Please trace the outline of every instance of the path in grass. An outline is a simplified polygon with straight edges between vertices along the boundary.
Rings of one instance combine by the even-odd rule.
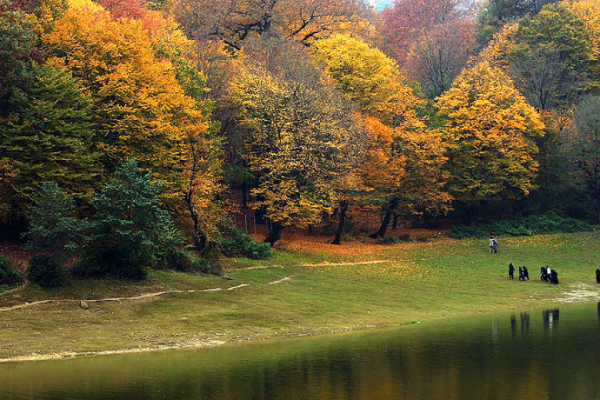
[[[122,301],[127,301],[146,300],[169,294],[192,293],[205,293],[223,291],[231,291],[251,286],[250,284],[242,284],[227,288],[218,288],[183,290],[172,290],[157,292],[147,293],[135,296],[95,299],[83,300],[88,303],[96,303]],[[77,303],[83,301],[81,300],[47,299],[33,302],[27,302],[22,304],[9,307],[1,307],[0,312],[10,311],[27,308],[33,306],[54,303]],[[295,275],[285,277],[276,281],[268,282],[269,285],[277,284],[291,280]]]

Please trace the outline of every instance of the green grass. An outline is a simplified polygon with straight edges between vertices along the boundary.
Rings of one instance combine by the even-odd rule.
[[[279,250],[272,259],[263,261],[236,259],[227,261],[227,273],[233,280],[199,274],[189,275],[166,271],[154,271],[146,282],[124,282],[109,280],[73,281],[66,288],[51,290],[28,288],[0,295],[0,307],[45,299],[72,300],[131,296],[159,291],[228,288],[242,284],[250,285],[236,290],[195,293],[172,293],[147,300],[91,303],[89,310],[80,309],[76,301],[38,305],[18,310],[0,312],[0,358],[69,352],[88,352],[170,346],[202,345],[217,342],[233,342],[409,324],[418,321],[425,322],[458,316],[543,306],[555,300],[583,293],[589,297],[600,297],[600,285],[596,285],[594,271],[600,263],[600,235],[596,233],[579,233],[500,239],[500,253],[488,254],[486,240],[454,240],[443,238],[424,243],[405,243],[387,246],[375,245],[361,248],[357,255],[336,253],[331,246],[322,246],[311,252]],[[516,266],[528,265],[532,282],[508,281],[507,274],[509,261]],[[539,268],[547,264],[557,270],[561,284],[553,287],[539,281]],[[301,265],[353,261],[357,265],[308,267]],[[286,277],[292,278],[278,284],[268,284]]]

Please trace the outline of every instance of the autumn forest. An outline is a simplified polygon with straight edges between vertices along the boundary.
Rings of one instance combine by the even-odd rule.
[[[331,227],[331,240],[341,246],[357,212],[370,213],[379,225],[368,235],[382,239],[400,219],[414,226],[475,225],[481,221],[550,213],[600,223],[600,3],[596,0],[396,0],[380,12],[362,0],[0,0],[0,237],[28,241],[33,251],[54,256],[75,251],[84,255],[79,267],[84,275],[143,276],[141,269],[129,270],[131,264],[155,267],[173,264],[184,270],[227,252],[243,233],[232,228],[233,214],[249,216],[266,231],[266,245],[254,243],[252,253],[258,257],[279,240],[286,229]]]

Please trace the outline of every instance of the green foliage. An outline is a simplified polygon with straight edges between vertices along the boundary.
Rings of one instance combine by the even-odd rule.
[[[568,233],[590,231],[595,230],[595,227],[584,221],[578,220],[571,218],[564,218],[551,211],[544,214],[526,217],[510,220],[496,221],[479,225],[475,227],[459,226],[453,228],[450,237],[458,239],[467,238],[487,238],[490,234],[499,235],[522,236],[529,236],[538,234],[563,232]]]
[[[221,271],[219,263],[199,256],[192,252],[186,249],[178,247],[175,247],[166,254],[166,267],[173,270],[190,273],[195,272],[209,273],[217,275],[221,275],[222,271]]]
[[[33,25],[24,12],[16,11],[11,0],[0,0],[0,119],[12,110],[12,101],[21,101],[27,98],[24,91],[28,86],[31,80],[31,54],[34,49],[37,40],[37,36],[33,30]]]
[[[64,193],[55,182],[42,184],[31,208],[29,228],[24,236],[28,238],[27,251],[39,252],[54,256],[62,254],[71,255],[75,253],[86,239],[86,230],[89,226],[88,221],[73,217],[74,207],[72,199],[66,197]]]
[[[96,276],[107,275],[130,279],[145,279],[147,269],[164,266],[166,253],[180,243],[181,239],[167,211],[160,208],[161,201],[158,196],[163,186],[159,183],[152,183],[152,177],[150,173],[145,174],[140,171],[136,160],[132,159],[121,166],[116,173],[114,179],[98,194],[94,196],[95,220],[93,224],[94,231],[92,238],[93,247],[86,252],[84,259],[77,269],[80,274]]]
[[[33,76],[29,86],[22,91],[27,95],[25,99],[11,101],[13,111],[5,118],[0,117],[0,123],[4,127],[0,132],[0,152],[14,167],[16,173],[10,184],[12,215],[24,213],[34,197],[38,187],[43,182],[56,182],[71,195],[84,202],[89,202],[94,188],[98,181],[97,155],[92,149],[91,107],[89,99],[82,91],[78,84],[69,73],[50,66],[40,67],[34,64],[31,68]]]
[[[20,274],[15,270],[6,257],[0,255],[0,289],[3,285],[8,288],[16,286],[20,284],[22,280]]]
[[[534,17],[525,16],[519,23],[519,27],[515,34],[514,45],[511,49],[509,55],[511,62],[511,75],[515,80],[520,91],[534,107],[548,110],[560,107],[570,107],[576,101],[578,96],[586,89],[587,84],[586,73],[592,57],[592,44],[589,31],[587,32],[582,21],[563,5],[547,5]]]
[[[272,256],[273,252],[269,243],[259,243],[242,231],[235,228],[231,230],[230,237],[222,243],[222,250],[225,255],[230,256],[243,256],[247,258],[258,260],[262,260],[270,258]]]
[[[250,184],[255,180],[255,176],[246,167],[236,164],[224,164],[223,167],[223,177],[224,181],[228,183],[233,187],[242,187]]]
[[[428,242],[430,238],[424,237],[413,238],[410,233],[406,233],[397,237],[389,236],[378,240],[377,243],[383,245],[388,245],[402,243],[408,243],[416,241],[419,242]]]
[[[60,264],[54,257],[48,256],[34,256],[29,261],[29,266],[27,270],[27,274],[29,282],[44,288],[50,288],[59,287],[64,284],[64,275]]]
[[[478,19],[477,38],[480,45],[486,45],[492,38],[495,33],[499,32],[505,24],[516,20],[527,15],[533,16],[540,12],[544,4],[555,3],[560,0],[491,0],[486,3],[485,7],[480,14]]]

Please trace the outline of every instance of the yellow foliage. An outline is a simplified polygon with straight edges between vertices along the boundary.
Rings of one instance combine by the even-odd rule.
[[[208,121],[193,99],[186,96],[176,77],[174,67],[168,58],[158,58],[147,30],[142,26],[142,22],[124,18],[114,20],[108,11],[89,0],[69,0],[69,8],[62,17],[54,22],[54,28],[41,36],[50,56],[49,62],[67,69],[76,77],[93,100],[96,145],[104,154],[103,161],[109,172],[131,157],[137,158],[143,167],[153,171],[155,177],[165,183],[167,188],[166,196],[177,203],[182,199],[184,190],[191,184],[197,189],[197,206],[204,206],[217,188],[215,172],[207,161],[215,150],[215,145],[209,137]],[[167,52],[192,52],[191,43],[177,29],[173,21],[164,25],[155,38]],[[204,173],[199,173],[202,165],[206,166]]]
[[[456,79],[451,89],[437,99],[437,107],[446,119],[446,133],[453,144],[450,158],[453,174],[451,181],[452,189],[456,198],[466,202],[475,202],[486,199],[517,198],[527,195],[534,186],[534,180],[538,165],[533,157],[537,150],[532,138],[543,135],[544,125],[538,113],[530,106],[514,87],[512,80],[499,69],[484,61],[465,71]]]
[[[416,116],[415,109],[423,103],[414,93],[411,87],[407,85],[407,81],[400,73],[396,62],[377,49],[371,47],[365,42],[343,34],[335,34],[328,38],[317,41],[314,46],[316,56],[324,63],[328,72],[335,81],[345,97],[358,103],[362,112],[379,118],[384,122],[395,125],[402,125],[407,129],[424,125]]]
[[[256,175],[259,185],[252,192],[256,199],[254,208],[264,208],[267,218],[284,226],[303,226],[320,224],[324,215],[331,214],[338,201],[349,191],[356,187],[358,178],[355,173],[357,132],[353,128],[353,121],[331,87],[320,80],[319,73],[307,60],[299,60],[292,70],[271,71],[255,57],[254,62],[249,62],[230,87],[235,105],[241,112],[238,118],[243,129],[247,131],[245,158],[250,170]],[[287,57],[300,57],[304,54],[293,53]]]
[[[477,62],[486,62],[491,66],[505,70],[508,66],[509,62],[508,54],[509,56],[510,49],[513,45],[513,38],[519,27],[519,23],[509,23],[504,26],[493,38],[487,46],[487,47],[482,50],[477,58]]]
[[[600,2],[596,0],[577,0],[575,1],[564,1],[562,4],[566,7],[582,21],[591,40],[593,45],[592,52],[592,66],[591,73],[596,81],[593,86],[600,87]]]

